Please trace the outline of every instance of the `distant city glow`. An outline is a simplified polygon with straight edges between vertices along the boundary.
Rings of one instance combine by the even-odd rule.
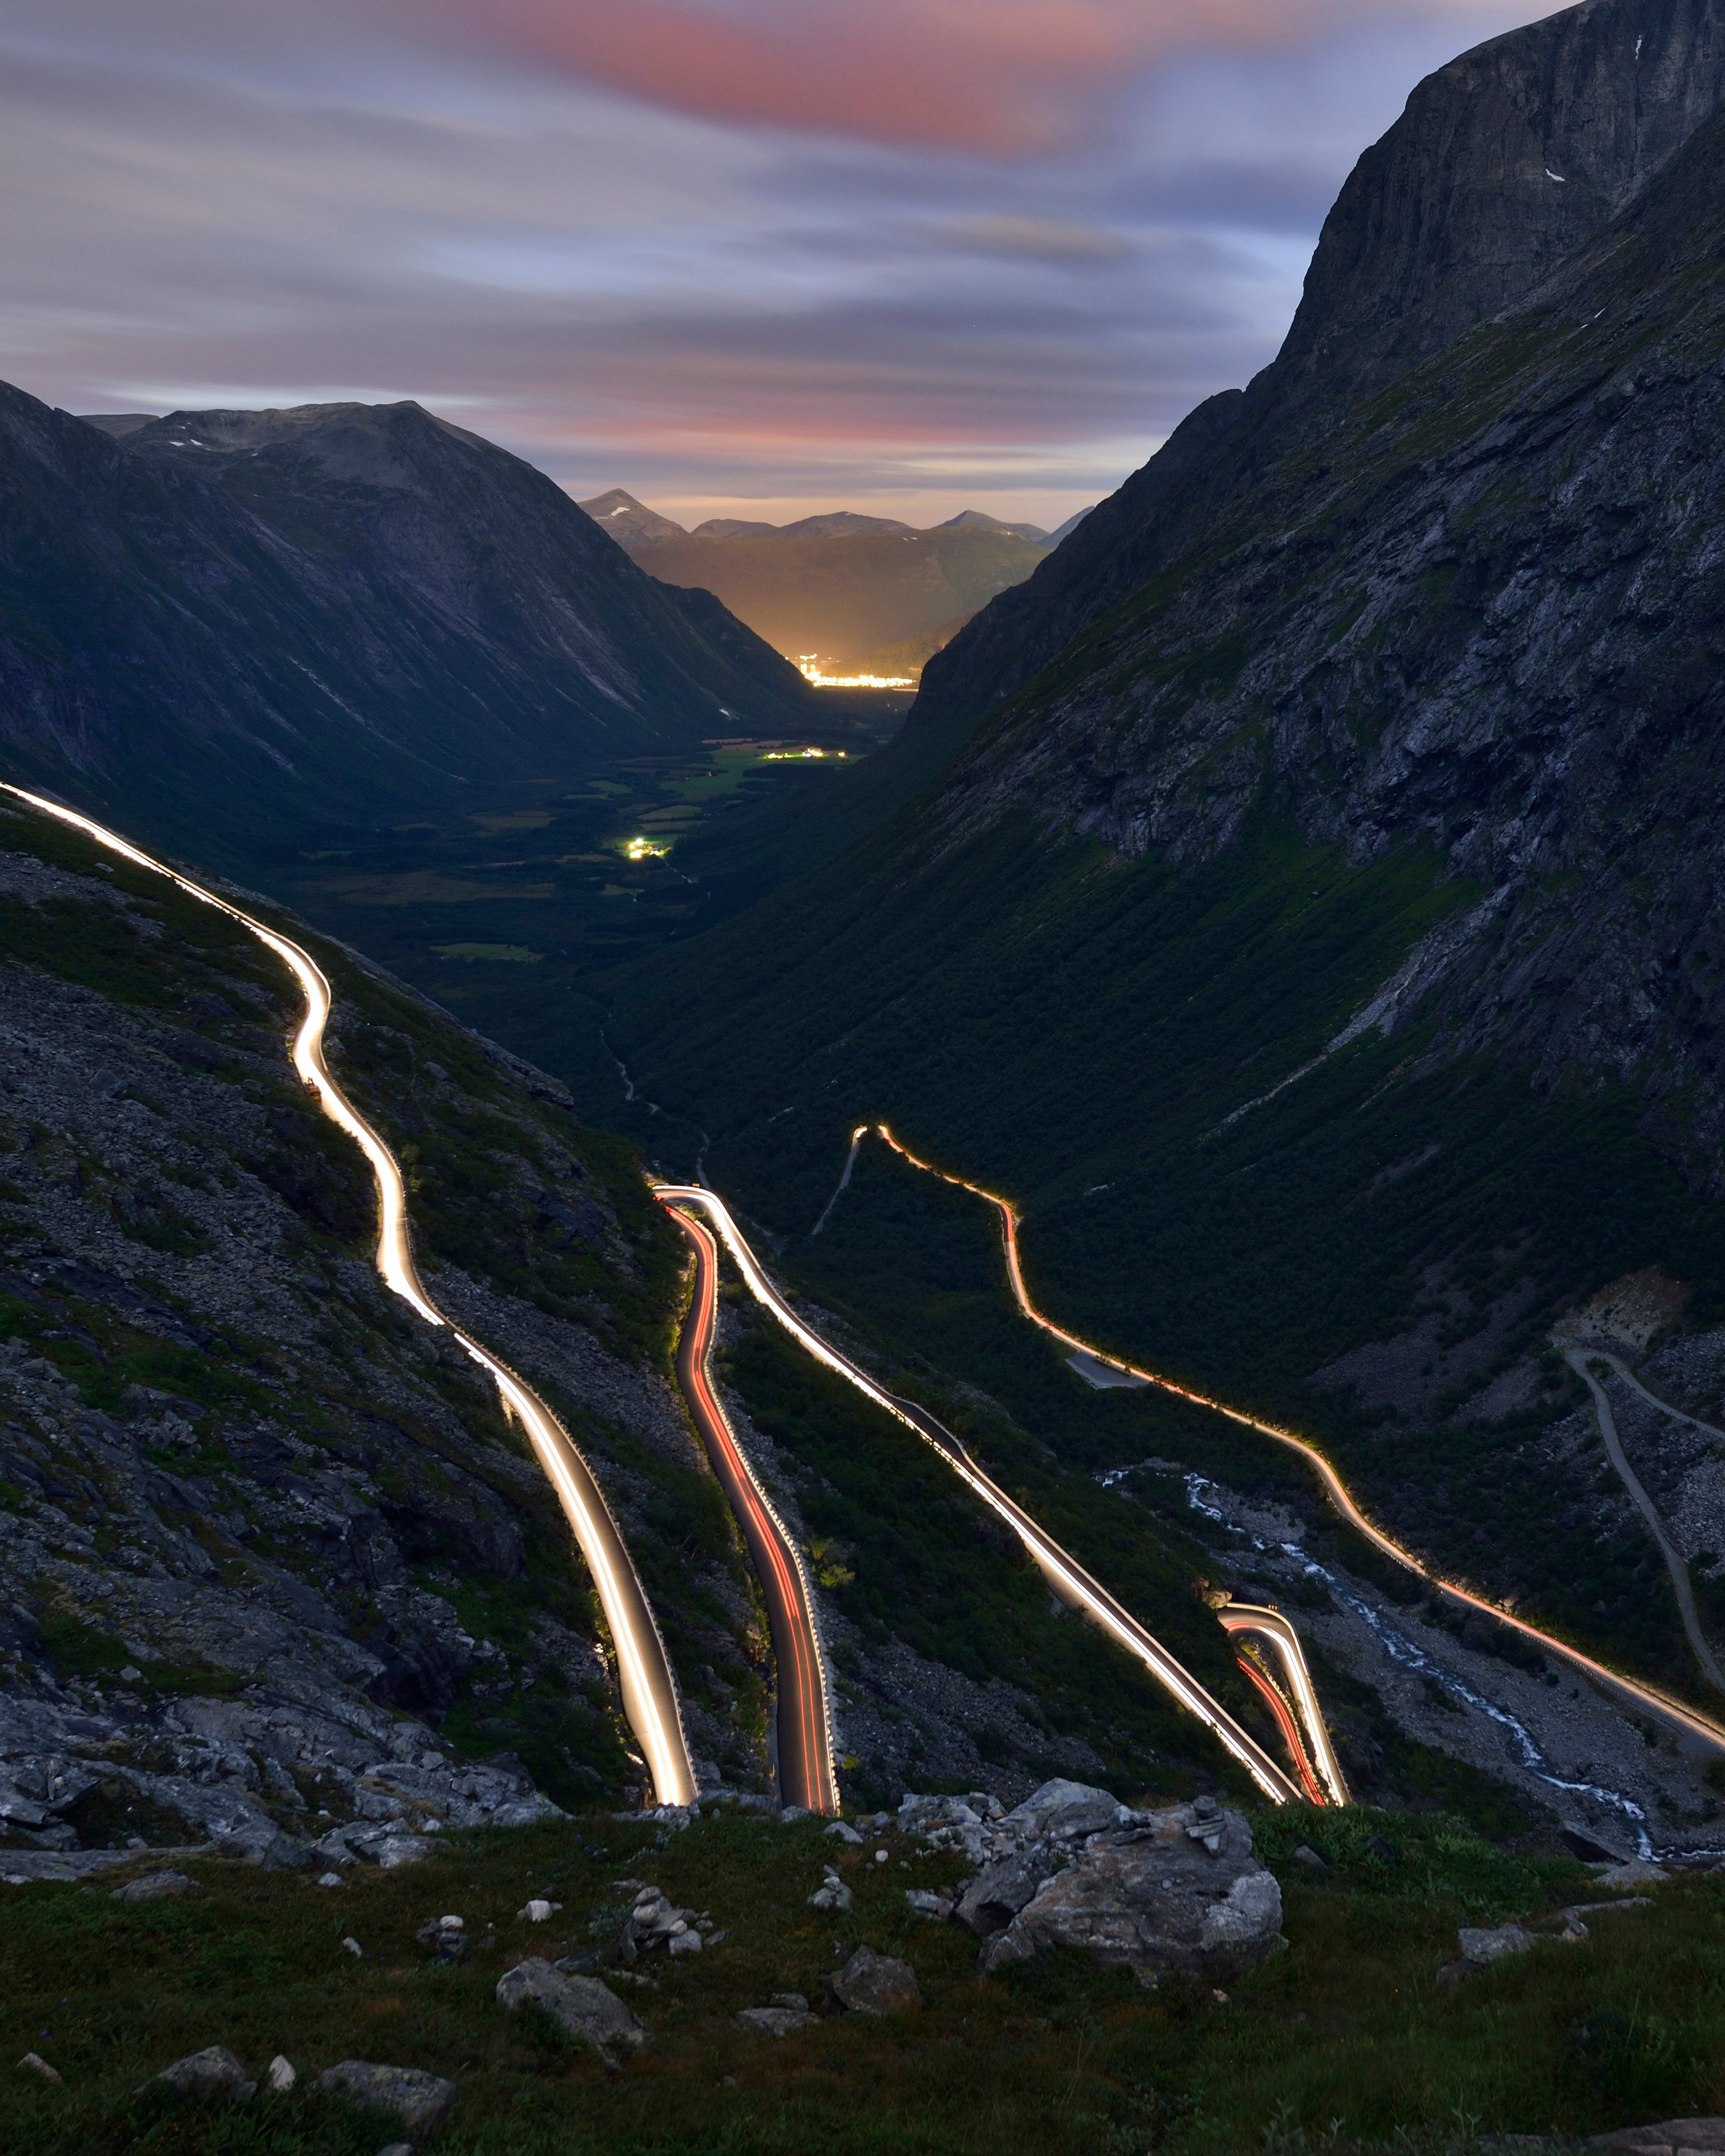
[[[797,664],[805,680],[817,688],[852,688],[890,689],[913,688],[917,685],[916,678],[910,675],[888,676],[860,674],[846,675],[829,675],[822,670],[817,654],[798,654]]]
[[[762,761],[822,760],[831,755],[838,760],[844,760],[848,752],[841,751],[829,751],[817,747],[767,752],[762,757]]]
[[[649,858],[662,858],[670,850],[667,845],[655,843],[643,836],[637,836],[627,841],[624,850],[625,856],[630,861],[636,862]]]

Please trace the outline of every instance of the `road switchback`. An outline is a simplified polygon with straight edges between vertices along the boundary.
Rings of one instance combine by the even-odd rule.
[[[836,1816],[839,1808],[826,1674],[811,1592],[799,1552],[757,1481],[711,1381],[711,1358],[716,1311],[718,1250],[708,1229],[662,1190],[670,1215],[689,1237],[696,1255],[693,1301],[680,1339],[677,1363],[680,1383],[715,1471],[738,1521],[761,1584],[777,1670],[777,1762],[781,1803]]]

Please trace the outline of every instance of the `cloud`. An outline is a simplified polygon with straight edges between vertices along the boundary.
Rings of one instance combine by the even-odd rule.
[[[74,411],[413,397],[526,456],[585,495],[612,484],[720,514],[727,501],[881,505],[927,521],[973,504],[1050,523],[1114,484],[1196,401],[1260,367],[1287,326],[1320,214],[1358,150],[1391,119],[1413,81],[1473,32],[1384,0],[1385,27],[1294,49],[1247,50],[1268,15],[1191,0],[1192,36],[1218,23],[1240,44],[1110,79],[1110,54],[1151,51],[1114,0],[1070,9],[952,1],[803,0],[676,0],[742,39],[783,28],[779,103],[855,48],[877,69],[859,75],[845,127],[811,95],[806,129],[721,117],[691,69],[619,91],[568,53],[534,54],[517,14],[505,39],[469,1],[223,0],[0,0],[0,193],[19,211],[0,225],[0,374]],[[927,140],[883,139],[865,98],[886,95],[897,74],[923,72]],[[1032,155],[1012,114],[1064,126],[1124,83],[1117,121]],[[973,110],[957,146],[937,126],[974,36]],[[614,14],[665,26],[659,0],[613,0]],[[1330,20],[1337,11],[1281,0],[1289,20]],[[748,107],[741,62],[717,102]],[[1146,0],[1135,13],[1167,29],[1173,11]]]
[[[938,146],[993,156],[1021,156],[1071,145],[1115,105],[1130,80],[1158,64],[1197,51],[1287,49],[1343,28],[1404,18],[1451,20],[1460,38],[1481,20],[1497,25],[1502,0],[396,0],[456,34],[651,102],[729,124],[769,126],[906,145]],[[1532,0],[1517,12],[1524,20],[1552,10],[1552,0]]]
[[[924,236],[927,244],[956,252],[1056,264],[1116,262],[1132,251],[1120,234],[1098,227],[1034,216],[976,215],[926,228]]]

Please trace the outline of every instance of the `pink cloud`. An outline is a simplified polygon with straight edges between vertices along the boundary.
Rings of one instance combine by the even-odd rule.
[[[1548,0],[413,0],[417,20],[438,19],[463,36],[629,95],[721,122],[776,125],[887,142],[1012,155],[1057,147],[1078,137],[1131,75],[1183,52],[1295,45],[1348,23],[1416,16],[1456,18],[1462,29],[1551,12]]]

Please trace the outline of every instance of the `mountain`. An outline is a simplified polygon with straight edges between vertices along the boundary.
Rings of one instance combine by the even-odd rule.
[[[944,648],[965,624],[963,617],[917,634],[864,653],[853,662],[857,671],[886,676],[918,674],[932,654]]]
[[[1082,521],[1081,530],[1024,584],[983,612],[925,676],[920,716],[989,709],[1117,601],[1198,542],[1212,518],[1251,489],[1274,462],[1315,441],[1354,399],[1380,391],[1475,326],[1527,296],[1566,255],[1598,234],[1717,105],[1725,80],[1725,17],[1713,0],[1590,0],[1469,51],[1420,84],[1401,118],[1358,164],[1325,223],[1297,315],[1278,357],[1246,388],[1210,398],[1184,420],[1157,456]]]
[[[8,774],[128,810],[156,836],[210,859],[312,822],[373,821],[463,803],[476,783],[575,773],[634,749],[695,742],[717,732],[805,724],[809,697],[791,669],[701,595],[671,592],[644,576],[543,474],[412,403],[192,413],[95,425],[0,386],[0,754]]]
[[[685,527],[645,506],[622,489],[617,488],[577,505],[620,545],[686,536]]]
[[[778,527],[702,530],[685,536],[627,542],[632,560],[666,585],[706,589],[776,649],[791,657],[814,651],[829,665],[850,667],[878,648],[943,633],[1004,589],[1024,579],[1043,557],[1040,544],[993,524],[963,523],[922,532],[891,520],[836,511]]]
[[[939,529],[977,529],[1014,533],[1038,543],[1046,544],[1052,536],[1042,527],[1029,522],[1005,522],[976,511],[966,511],[947,521]]]
[[[741,536],[763,536],[775,535],[781,528],[767,521],[737,519],[716,518],[706,520],[695,528],[690,536],[700,538],[721,538]],[[674,531],[660,536],[675,536]]]
[[[1091,512],[1091,507],[1076,512],[1060,523],[1047,536],[1046,543],[1051,547],[1059,544],[1077,527]]]
[[[911,535],[915,528],[896,520],[870,516],[848,511],[813,515],[778,528],[779,536],[798,539],[829,539],[883,534]]]
[[[1343,192],[1284,355],[1245,396],[1214,401],[1021,588],[986,610],[935,661],[901,741],[830,793],[796,839],[813,871],[755,908],[615,983],[609,1037],[663,1112],[700,1125],[713,1180],[783,1237],[816,1292],[846,1296],[982,1383],[980,1317],[893,1286],[920,1239],[956,1252],[965,1200],[880,1156],[809,1240],[856,1127],[885,1117],[924,1156],[1015,1199],[1032,1292],[1072,1329],[1323,1443],[1373,1510],[1433,1563],[1674,1686],[1702,1689],[1658,1553],[1615,1478],[1599,1480],[1591,1406],[1551,1341],[1553,1324],[1594,1325],[1703,1417],[1724,1388],[1725,976],[1713,926],[1725,773],[1720,767],[1725,172],[1717,12],[1662,0],[1598,2],[1485,46],[1426,83]],[[1688,1440],[1624,1394],[1639,1471],[1692,1566],[1706,1623],[1725,1626]],[[1189,1418],[1158,1444],[1197,1471],[1289,1486],[1266,1448]],[[1582,208],[1553,209],[1514,161],[1534,154],[1580,187]],[[1658,1314],[1640,1327],[1599,1315],[1640,1301]]]

